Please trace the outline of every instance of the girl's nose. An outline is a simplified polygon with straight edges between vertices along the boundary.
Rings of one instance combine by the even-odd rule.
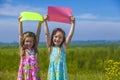
[[[56,40],[59,40],[59,37],[57,37]]]

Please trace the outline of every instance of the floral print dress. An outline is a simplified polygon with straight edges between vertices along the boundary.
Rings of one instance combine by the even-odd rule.
[[[40,71],[38,67],[38,63],[34,55],[35,54],[34,49],[30,48],[31,49],[27,49],[25,53],[26,54],[26,58],[23,59],[21,56],[21,59],[20,64],[18,72],[18,76],[17,80],[41,80],[40,77],[39,71]]]
[[[56,46],[52,48],[52,51],[50,55],[50,62],[48,72],[48,76],[47,80],[68,80],[68,77],[66,65],[66,54],[63,47],[61,48],[57,46]]]

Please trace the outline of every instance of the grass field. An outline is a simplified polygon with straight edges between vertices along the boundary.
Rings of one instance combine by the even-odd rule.
[[[106,80],[104,78],[104,74],[102,73],[77,73],[75,74],[69,74],[69,80]],[[17,76],[17,72],[11,72],[1,73],[0,71],[0,79],[3,80],[16,80]],[[47,73],[41,72],[41,79],[43,80],[47,80]]]
[[[120,61],[120,48],[116,46],[106,47],[77,47],[79,46],[75,47],[74,48],[75,45],[72,46],[74,47],[70,47],[67,50],[67,58],[66,56],[67,63],[67,67],[69,76],[69,80],[106,80],[105,73],[105,66],[107,61],[109,60]],[[16,80],[17,76],[17,73],[19,65],[20,58],[18,52],[18,47],[12,46],[14,47],[7,46],[5,46],[0,48],[0,80]],[[49,58],[47,53],[48,53],[46,48],[39,48],[39,52],[40,52],[38,59],[39,63],[39,66],[41,70],[40,73],[42,74],[40,75],[42,80],[46,80],[47,78],[47,72],[49,64]],[[116,80],[120,80],[118,79],[116,78]],[[113,79],[109,79],[107,80],[111,80]],[[115,74],[116,76],[116,73]]]

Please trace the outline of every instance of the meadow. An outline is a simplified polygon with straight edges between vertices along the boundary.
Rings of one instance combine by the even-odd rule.
[[[119,78],[112,79],[108,79],[109,74],[106,73],[106,65],[110,65],[107,62],[110,60],[114,60],[115,62],[120,62],[120,44],[71,44],[67,49],[67,57],[66,55],[67,67],[69,76],[69,80],[119,80]],[[17,72],[19,67],[20,58],[18,52],[18,46],[16,45],[1,45],[0,48],[0,80],[16,80],[17,76]],[[47,80],[47,72],[49,64],[49,59],[48,52],[45,46],[46,45],[39,45],[39,53],[40,51],[38,58],[39,66],[41,70],[40,71],[40,75],[42,80]],[[114,73],[113,77],[114,76],[117,74],[119,77],[120,69],[120,64],[118,63],[117,66],[119,66],[118,69],[117,73]],[[107,66],[108,69],[110,67],[108,66]],[[105,75],[107,74],[107,78]]]

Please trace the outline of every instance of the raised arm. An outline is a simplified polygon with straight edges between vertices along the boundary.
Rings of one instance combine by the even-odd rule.
[[[36,48],[38,46],[39,42],[39,38],[41,30],[41,26],[42,22],[40,21],[39,20],[38,27],[36,33]]]
[[[20,20],[22,17],[21,16],[18,18],[19,22],[19,49],[21,49],[22,45],[23,33],[22,21],[21,23]]]
[[[71,17],[71,21],[72,21],[70,30],[65,42],[65,47],[67,47],[67,46],[71,40],[74,33],[75,25],[75,19],[72,15]]]
[[[45,22],[44,20],[44,28],[46,40],[46,44],[49,49],[50,47],[50,35],[48,26],[47,21],[47,14],[44,18]]]

